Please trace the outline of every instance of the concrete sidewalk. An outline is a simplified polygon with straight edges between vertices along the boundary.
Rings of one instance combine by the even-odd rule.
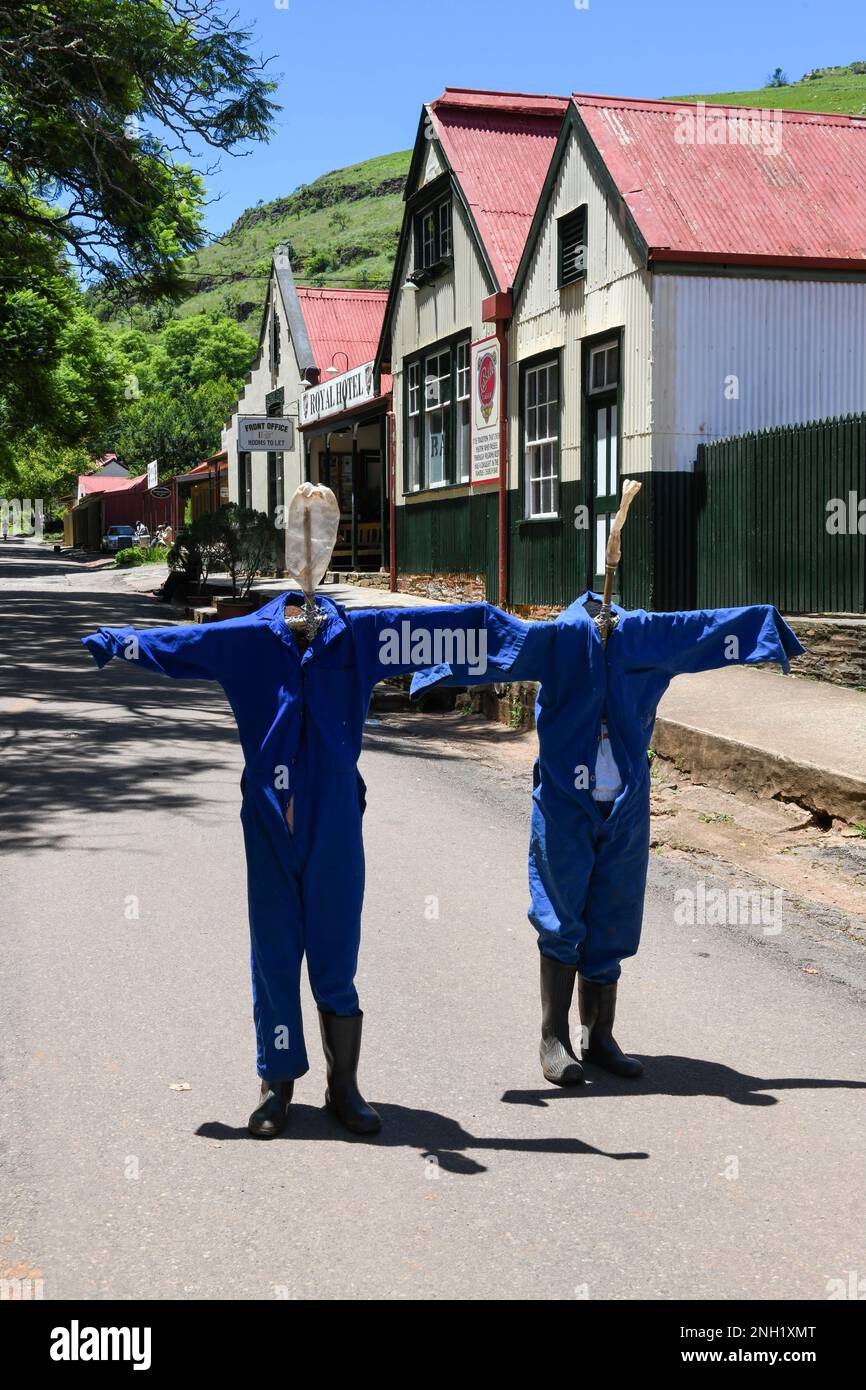
[[[792,800],[821,815],[866,824],[866,693],[814,680],[787,676],[763,669],[735,667],[726,670],[677,677],[662,700],[652,742],[654,750],[697,779],[734,791],[745,788],[764,796]]]

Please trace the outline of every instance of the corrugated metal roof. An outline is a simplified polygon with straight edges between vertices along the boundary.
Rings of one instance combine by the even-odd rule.
[[[108,475],[79,475],[79,497],[84,496],[127,489],[138,479],[129,479],[128,477]]]
[[[501,290],[511,288],[569,101],[563,97],[446,89],[442,96],[427,107],[437,138],[470,206]]]
[[[324,381],[328,366],[335,366],[340,373],[375,359],[389,292],[382,290],[366,290],[297,288],[297,293],[307,330],[314,359]],[[342,357],[335,359],[338,353],[348,355],[348,369]]]
[[[799,266],[811,268],[862,269],[866,264],[866,120],[849,116],[573,94],[573,102],[648,245],[652,260],[703,261]]]

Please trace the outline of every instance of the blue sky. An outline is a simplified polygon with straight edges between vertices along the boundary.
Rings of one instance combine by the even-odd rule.
[[[412,145],[421,104],[437,95],[445,85],[560,93],[574,90],[636,96],[660,96],[761,87],[769,71],[780,65],[793,80],[815,67],[866,59],[863,0],[651,0],[590,0],[588,9],[577,9],[574,0],[337,0],[235,0],[230,6],[244,23],[254,25],[254,50],[273,57],[272,71],[280,75],[278,131],[270,145],[255,148],[243,159],[224,157],[220,174],[210,180],[211,192],[222,196],[209,212],[210,231],[221,233],[245,207],[283,194],[329,170]]]

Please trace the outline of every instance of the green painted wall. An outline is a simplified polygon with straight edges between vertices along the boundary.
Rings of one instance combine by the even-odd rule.
[[[849,532],[835,535],[826,528],[830,500],[866,497],[866,416],[858,415],[746,435],[699,448],[696,470],[697,603],[700,607],[770,602],[789,613],[866,612],[866,537],[857,530],[858,517]]]
[[[642,488],[628,515],[617,598],[626,606],[665,610],[771,602],[787,613],[866,612],[866,536],[857,529],[866,522],[855,508],[866,496],[866,415],[764,431],[700,447],[695,472],[640,474]],[[574,527],[575,510],[584,502],[581,482],[561,484],[561,521],[523,522],[521,492],[508,492],[509,605],[563,608],[588,587],[590,531]],[[487,598],[497,601],[497,494],[439,500],[398,508],[398,569],[405,573],[479,572],[487,576]],[[855,510],[847,534],[827,531],[828,502],[854,497]]]
[[[488,599],[498,600],[498,495],[490,492],[466,498],[440,498],[397,508],[397,574],[483,573],[486,577]],[[522,518],[522,498],[519,490],[508,491],[509,605],[564,608],[589,586],[589,531],[575,527],[575,509],[583,503],[581,482],[562,483],[560,497],[562,520],[526,523]],[[682,590],[678,569],[666,552],[675,527],[682,527],[687,488],[671,486],[669,476],[681,480],[684,475],[658,475],[659,484],[652,475],[645,475],[645,487],[630,510],[621,575],[622,594],[628,606],[652,606],[656,594],[661,601],[654,606],[687,606],[687,601],[668,602],[668,594]],[[691,558],[691,548],[684,546],[685,557]]]
[[[495,493],[486,492],[458,498],[440,497],[433,501],[403,505],[396,509],[396,552],[398,573],[414,574],[480,573],[486,576],[487,594],[495,600],[497,579],[497,535],[498,499]]]

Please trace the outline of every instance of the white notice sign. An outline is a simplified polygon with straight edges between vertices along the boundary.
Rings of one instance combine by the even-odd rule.
[[[273,452],[293,451],[294,447],[294,420],[287,418],[260,416],[238,416],[238,449],[242,452],[262,451]]]

